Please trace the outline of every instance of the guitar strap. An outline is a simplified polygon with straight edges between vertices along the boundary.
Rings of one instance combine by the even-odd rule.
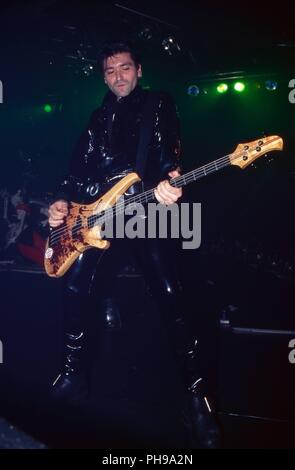
[[[137,151],[136,162],[136,171],[139,176],[143,180],[145,172],[148,150],[152,135],[154,120],[156,109],[159,103],[159,94],[155,92],[147,92],[147,98],[144,104],[143,111],[143,116],[141,126],[139,142]]]

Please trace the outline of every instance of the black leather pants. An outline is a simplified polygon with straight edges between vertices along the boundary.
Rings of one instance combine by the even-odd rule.
[[[87,331],[87,313],[92,291],[99,289],[103,299],[112,299],[112,289],[117,273],[124,270],[132,257],[141,270],[159,309],[163,314],[169,337],[185,387],[193,392],[202,381],[199,361],[197,355],[197,342],[195,337],[190,338],[181,286],[176,271],[173,251],[169,250],[169,241],[157,239],[137,239],[133,240],[122,239],[113,241],[109,250],[103,251],[93,249],[83,252],[64,278],[64,297],[65,327],[68,343],[70,343],[69,338],[78,338],[78,345],[84,347],[82,343],[85,339],[85,331]],[[103,272],[103,277],[97,274]]]
[[[163,316],[169,337],[188,398],[192,440],[193,447],[202,448],[220,448],[220,431],[212,414],[205,390],[196,338],[189,334],[188,320],[181,288],[175,269],[173,251],[167,251],[167,240],[149,239],[138,239],[132,240],[124,239],[122,240],[113,240],[110,249],[105,251],[91,249],[83,253],[69,271],[64,278],[64,301],[66,344],[66,353],[65,374],[59,385],[60,392],[81,386],[82,394],[84,387],[80,372],[84,376],[92,369],[90,354],[85,364],[82,359],[87,345],[87,310],[91,311],[91,294],[97,290],[108,322],[113,326],[116,319],[116,301],[113,297],[112,290],[118,273],[125,270],[132,255],[139,265]]]

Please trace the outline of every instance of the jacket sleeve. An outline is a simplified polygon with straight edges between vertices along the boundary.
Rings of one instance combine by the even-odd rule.
[[[86,128],[79,138],[74,148],[69,164],[69,168],[67,174],[59,185],[55,194],[54,201],[61,199],[69,201],[75,199],[75,195],[80,184],[88,177],[90,177],[94,170],[95,160],[94,155],[97,148],[95,140],[95,127],[100,116],[99,109],[92,113]]]
[[[156,141],[160,147],[160,176],[166,179],[169,172],[177,168],[181,169],[180,154],[181,143],[180,136],[180,125],[174,101],[168,94],[163,94],[160,100],[156,125],[156,130],[155,135]]]

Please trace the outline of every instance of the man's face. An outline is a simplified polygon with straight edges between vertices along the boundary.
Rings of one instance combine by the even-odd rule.
[[[138,80],[142,75],[141,65],[137,68],[129,52],[122,52],[108,58],[104,62],[104,78],[105,82],[113,93],[118,97],[123,97],[128,96],[135,87],[137,86]]]

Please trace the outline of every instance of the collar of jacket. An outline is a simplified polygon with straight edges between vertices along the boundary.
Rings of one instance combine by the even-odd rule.
[[[109,104],[113,105],[116,103],[122,104],[126,104],[131,103],[135,101],[146,93],[139,84],[131,92],[130,94],[124,97],[122,97],[118,100],[116,96],[113,92],[109,91],[105,96],[103,103],[103,105],[107,105]]]

